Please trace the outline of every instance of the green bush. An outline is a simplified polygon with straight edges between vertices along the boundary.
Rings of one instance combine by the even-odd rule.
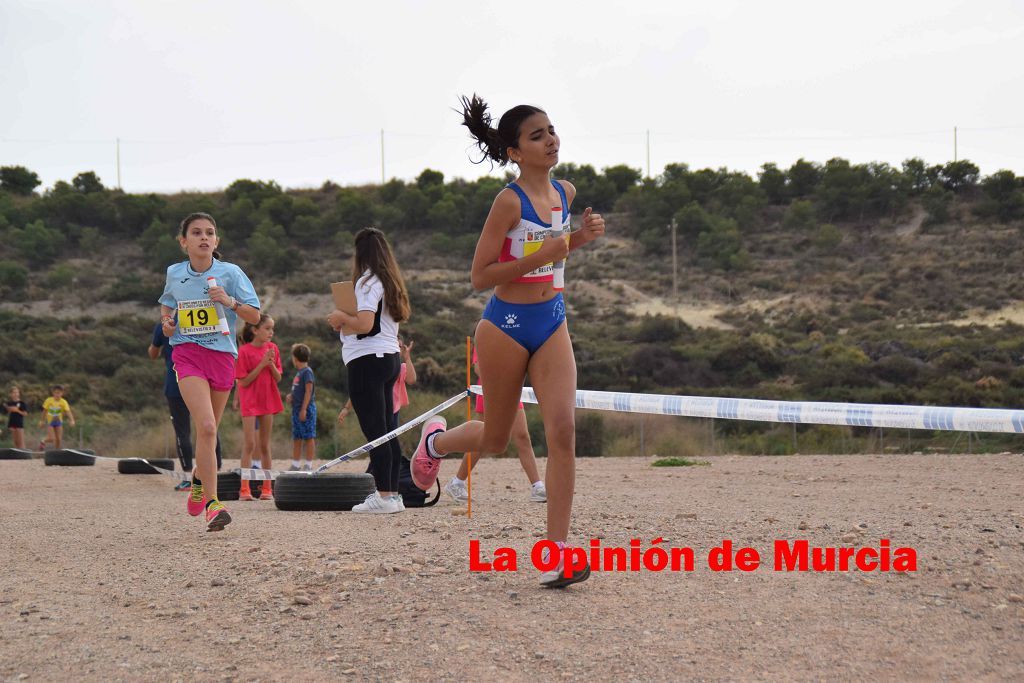
[[[15,247],[22,259],[35,268],[52,263],[60,253],[65,240],[64,235],[57,230],[48,228],[41,219],[28,224],[22,229],[12,228],[9,232]]]
[[[78,240],[78,247],[80,252],[84,254],[93,254],[97,252],[102,245],[104,240],[101,236],[99,229],[94,227],[83,227]]]
[[[26,268],[20,264],[16,262],[8,260],[4,260],[0,262],[0,287],[10,290],[20,290],[26,286],[28,279],[28,272]]]
[[[787,230],[801,232],[810,231],[816,223],[816,213],[812,202],[805,200],[795,200],[787,208],[783,216],[782,227]]]
[[[163,291],[164,283],[163,279],[155,276],[148,276],[144,278],[136,273],[124,273],[104,291],[103,300],[110,302],[136,302],[156,306],[158,299]]]
[[[674,467],[697,466],[709,466],[711,462],[705,461],[696,461],[683,458],[669,457],[667,458],[661,458],[651,463],[651,467]]]
[[[60,263],[51,268],[46,277],[46,283],[49,290],[60,290],[70,288],[75,279],[76,272],[75,268],[70,265],[65,263]]]
[[[575,423],[576,435],[576,453],[580,456],[604,456],[604,420],[598,412],[580,412],[576,413]]]
[[[830,223],[825,223],[820,226],[817,231],[814,238],[814,246],[818,249],[823,252],[829,253],[835,250],[841,244],[843,236],[841,231],[834,225]]]
[[[740,270],[748,268],[751,261],[749,253],[743,248],[742,238],[734,220],[717,218],[713,222],[711,229],[700,234],[698,238],[697,249],[698,255],[711,261],[716,266],[724,270]]]

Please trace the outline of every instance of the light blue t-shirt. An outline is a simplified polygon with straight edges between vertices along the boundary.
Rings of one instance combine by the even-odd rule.
[[[195,343],[209,349],[231,353],[236,359],[238,355],[235,332],[237,315],[227,307],[218,307],[209,299],[207,278],[214,277],[218,286],[222,287],[241,304],[245,304],[260,309],[260,303],[251,281],[238,266],[214,259],[211,268],[202,273],[194,272],[188,260],[168,266],[165,288],[159,300],[161,304],[177,310],[177,325],[169,343],[174,346],[184,343]],[[217,308],[222,310],[227,321],[229,334],[224,334],[218,329],[217,322],[219,315]]]

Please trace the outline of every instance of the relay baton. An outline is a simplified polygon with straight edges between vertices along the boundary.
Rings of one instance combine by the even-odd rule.
[[[560,291],[564,290],[565,272],[565,260],[563,259],[553,263],[553,290]],[[551,209],[551,216],[552,234],[554,237],[561,238],[563,234],[563,226],[562,207],[558,206]]]
[[[222,335],[229,335],[230,331],[223,306],[220,303],[214,302],[216,313],[218,317],[218,329]],[[207,278],[208,286],[213,287],[218,286],[215,278],[211,276]]]

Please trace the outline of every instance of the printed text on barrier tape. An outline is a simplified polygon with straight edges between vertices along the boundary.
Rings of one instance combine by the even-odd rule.
[[[576,394],[576,408],[695,417],[806,424],[980,432],[1024,433],[1024,410],[872,404],[773,401],[769,400],[643,394],[579,390]],[[521,398],[523,402],[538,403],[533,388],[523,387]],[[481,386],[475,385],[470,388],[471,393],[482,394]]]
[[[350,460],[370,452],[371,450],[413,428],[424,422],[431,417],[445,410],[466,398],[468,392],[463,392],[451,398],[429,410],[407,423],[392,431],[362,446],[332,460],[322,465],[310,474],[315,475],[323,472],[331,467],[345,461]]]

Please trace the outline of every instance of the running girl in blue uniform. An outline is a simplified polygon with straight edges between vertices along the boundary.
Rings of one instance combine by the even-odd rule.
[[[163,332],[169,339],[179,389],[197,429],[196,451],[197,469],[193,472],[192,487],[186,504],[190,515],[197,516],[205,510],[208,531],[222,530],[232,519],[217,497],[217,473],[215,450],[218,426],[235,380],[234,367],[238,352],[235,340],[236,318],[257,325],[260,319],[260,302],[248,277],[238,266],[219,260],[217,227],[213,217],[204,213],[192,213],[181,222],[179,242],[189,259],[168,267],[165,289],[160,298]]]
[[[604,219],[587,207],[583,214],[582,228],[566,238],[551,236],[552,229],[569,229],[569,208],[577,192],[569,182],[550,179],[550,172],[558,162],[560,140],[546,112],[531,105],[519,105],[507,111],[493,129],[485,101],[476,96],[463,99],[463,120],[484,157],[503,166],[513,162],[519,169],[518,177],[497,195],[478,241],[470,275],[474,289],[495,289],[475,332],[481,375],[487,377],[485,388],[487,421],[469,421],[447,432],[444,418],[431,418],[424,426],[411,469],[414,482],[425,491],[432,486],[438,474],[440,458],[453,452],[500,453],[506,449],[527,372],[538,398],[547,439],[547,538],[563,548],[569,532],[575,475],[575,410],[576,366],[567,327],[562,293],[554,288],[553,268],[572,251],[604,234]],[[562,587],[588,578],[589,567],[566,578],[561,557],[557,567],[541,576],[542,586]],[[561,225],[553,226],[543,216],[551,217],[553,207],[561,207]]]

